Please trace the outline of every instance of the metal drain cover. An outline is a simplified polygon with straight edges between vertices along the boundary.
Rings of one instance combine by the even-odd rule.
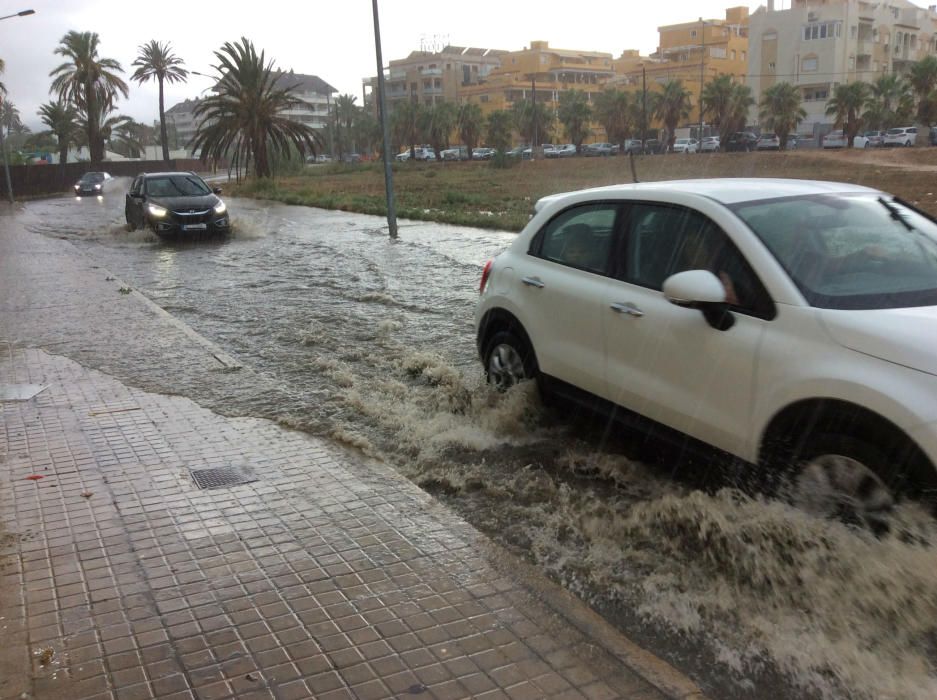
[[[37,384],[0,384],[0,401],[23,401],[28,400],[47,388],[47,385]]]
[[[254,482],[258,480],[255,474],[246,468],[240,467],[223,467],[191,470],[191,474],[196,485],[201,489],[210,489],[230,487]]]

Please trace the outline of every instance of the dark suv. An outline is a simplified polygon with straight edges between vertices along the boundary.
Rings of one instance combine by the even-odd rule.
[[[727,152],[749,152],[755,150],[758,142],[758,138],[754,133],[748,132],[735,132],[728,139],[724,150]]]
[[[131,230],[148,226],[158,235],[185,234],[222,234],[230,231],[230,222],[225,203],[216,195],[222,193],[220,188],[210,188],[197,174],[190,172],[160,172],[140,174],[136,177],[126,198],[125,213],[127,223]]]

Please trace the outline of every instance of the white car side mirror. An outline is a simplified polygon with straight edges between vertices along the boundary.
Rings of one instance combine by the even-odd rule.
[[[726,291],[724,286],[717,276],[708,270],[691,270],[672,275],[663,282],[663,292],[668,301],[676,305],[696,308],[703,304],[726,303]]]
[[[678,306],[696,309],[701,311],[707,323],[716,330],[727,331],[735,324],[735,318],[729,309],[726,289],[721,280],[712,272],[705,270],[692,270],[674,274],[663,282],[663,292],[668,301]]]

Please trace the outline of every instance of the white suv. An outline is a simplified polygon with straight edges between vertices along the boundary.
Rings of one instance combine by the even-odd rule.
[[[763,467],[770,476],[790,470],[794,496],[813,513],[849,515],[874,527],[881,527],[899,492],[934,503],[937,487],[937,222],[890,195],[856,185],[799,180],[727,179],[621,185],[550,196],[537,202],[535,215],[512,245],[484,267],[476,316],[477,346],[490,382],[503,388],[525,379],[536,379],[542,392],[594,400],[627,415]]]
[[[917,131],[917,127],[906,127],[902,128],[892,128],[887,131],[883,140],[884,146],[901,146],[910,147],[915,144]]]

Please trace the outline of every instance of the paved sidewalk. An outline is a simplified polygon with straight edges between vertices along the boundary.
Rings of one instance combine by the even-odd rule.
[[[0,384],[31,383],[48,386],[32,400],[1,403],[4,451],[0,452],[0,518],[7,533],[0,554],[0,626],[5,642],[0,665],[1,697],[77,698],[385,698],[409,696],[448,698],[662,698],[666,696],[536,598],[517,573],[497,563],[500,555],[485,538],[385,465],[365,462],[318,440],[262,420],[223,418],[181,398],[146,393],[44,351],[10,350],[0,362]],[[257,479],[251,484],[202,490],[193,483],[193,470],[232,467]],[[590,614],[567,597],[562,613],[588,620]]]

